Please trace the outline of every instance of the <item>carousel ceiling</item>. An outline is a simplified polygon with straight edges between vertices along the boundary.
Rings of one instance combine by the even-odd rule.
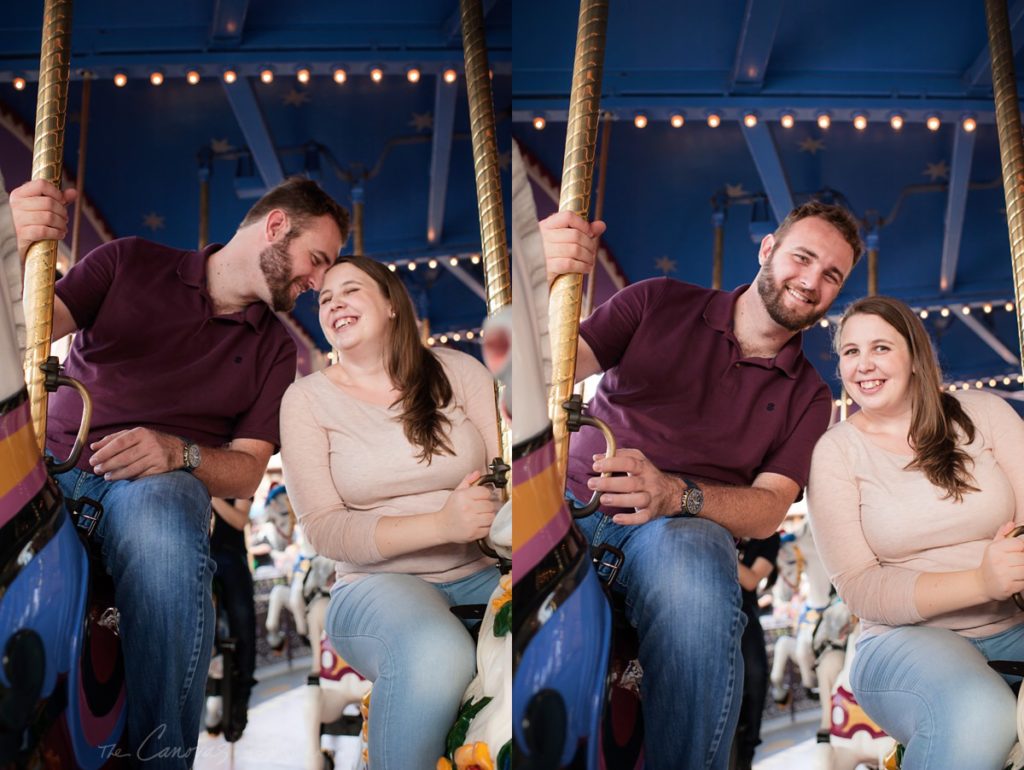
[[[599,299],[618,283],[665,275],[710,286],[715,219],[724,222],[724,289],[749,282],[757,269],[756,244],[793,205],[816,195],[844,203],[864,222],[865,233],[878,247],[878,292],[903,298],[920,310],[936,342],[948,383],[989,388],[1015,400],[1021,397],[1019,349],[1009,247],[983,3],[948,0],[843,3],[808,0],[741,0],[629,3],[610,0],[601,107],[611,115],[603,217],[608,223],[606,273],[598,284]],[[552,211],[561,167],[577,19],[575,4],[517,0],[513,22],[512,134],[525,151],[541,211]],[[839,394],[828,328],[815,327],[804,336],[807,354]],[[1024,1],[1012,0],[1008,6],[1018,75],[1024,67]],[[867,260],[860,261],[834,310],[867,292]]]
[[[264,0],[183,0],[173,3],[142,3],[125,0],[78,0],[74,5],[71,39],[71,80],[65,148],[65,178],[72,184],[79,172],[79,139],[86,132],[84,250],[107,238],[137,235],[180,247],[196,246],[199,231],[201,179],[210,181],[209,240],[225,242],[256,196],[289,174],[309,174],[345,205],[363,200],[365,253],[396,265],[436,337],[477,330],[486,313],[458,0],[392,0],[370,3],[342,3],[326,0],[283,3]],[[9,189],[29,178],[39,62],[43,2],[7,2],[0,24],[0,170]],[[509,163],[512,7],[510,0],[484,0],[484,10],[499,141],[499,160],[507,177]],[[306,294],[291,315],[309,341],[326,350],[312,295]],[[88,110],[83,106],[83,81],[90,77]]]

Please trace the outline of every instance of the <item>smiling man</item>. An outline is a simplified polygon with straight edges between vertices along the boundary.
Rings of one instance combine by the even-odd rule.
[[[594,546],[606,543],[622,550],[625,558],[612,589],[625,597],[626,616],[639,634],[646,730],[645,753],[650,768],[726,768],[737,719],[743,679],[739,642],[743,626],[734,537],[770,537],[806,484],[812,450],[829,423],[832,395],[802,351],[800,333],[826,313],[863,250],[856,220],[839,207],[812,202],[794,209],[773,234],[763,238],[758,254],[761,268],[753,284],[723,293],[665,278],[645,280],[621,290],[581,325],[576,380],[605,371],[588,413],[608,423],[622,448],[613,459],[601,458],[605,442],[596,429],[584,427],[571,444],[567,493],[586,500],[594,489],[602,493],[601,510],[577,523]],[[590,271],[603,226],[562,211],[541,223],[549,275]]]
[[[172,248],[133,237],[98,246],[56,284],[53,319],[54,340],[77,330],[64,371],[84,384],[93,398],[90,440],[75,469],[56,477],[68,501],[88,498],[101,504],[104,513],[89,535],[114,581],[125,660],[128,741],[135,760],[153,767],[189,767],[194,757],[214,627],[211,600],[212,562],[209,558],[210,497],[247,498],[253,494],[279,441],[278,412],[282,396],[295,377],[296,347],[274,311],[288,311],[301,291],[318,288],[348,234],[348,213],[310,180],[294,178],[269,191],[251,209],[229,242],[197,251]],[[22,261],[32,241],[64,238],[67,222],[65,206],[74,196],[38,179],[11,192],[11,203]],[[50,396],[46,446],[61,459],[70,454],[82,408],[76,394],[65,388]]]

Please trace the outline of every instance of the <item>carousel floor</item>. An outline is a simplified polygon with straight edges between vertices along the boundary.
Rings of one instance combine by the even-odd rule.
[[[233,745],[226,743],[222,737],[213,737],[201,732],[195,766],[196,770],[231,768],[238,770],[289,770],[303,767],[299,738],[303,709],[303,688],[309,658],[296,658],[289,666],[283,663],[257,672],[259,683],[254,691],[249,714],[249,722],[242,739]],[[755,770],[809,770],[814,767],[815,736],[817,711],[797,713],[795,721],[787,714],[767,720],[763,725],[762,740],[754,765]],[[355,739],[339,737],[336,747],[336,770],[349,770],[357,760]]]

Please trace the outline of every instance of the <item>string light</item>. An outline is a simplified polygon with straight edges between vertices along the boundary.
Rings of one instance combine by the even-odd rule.
[[[466,339],[468,340],[472,340],[475,338],[476,334],[471,330],[470,330],[466,332]]]
[[[443,74],[443,78],[445,82],[450,84],[455,82],[457,75],[456,71],[453,69],[446,69]]]
[[[634,124],[636,128],[641,129],[645,128],[648,123],[648,119],[646,115],[642,114],[637,114],[634,118]]]
[[[758,119],[757,115],[753,112],[749,112],[744,115],[743,120],[744,125],[749,128],[753,128],[757,125]]]
[[[969,133],[975,131],[977,126],[976,119],[971,116],[965,116],[962,122],[962,126],[964,131]]]
[[[159,71],[155,71],[150,74],[150,81],[153,86],[160,86],[164,81],[164,75]]]
[[[890,116],[890,125],[892,129],[896,131],[900,131],[904,124],[904,119],[902,115],[898,113],[896,113]]]
[[[721,124],[721,119],[719,115],[715,113],[712,113],[707,116],[707,125],[712,128],[716,128]]]
[[[407,72],[407,80],[411,83],[418,83],[421,77],[421,73],[419,69],[415,68],[410,68]]]
[[[856,114],[853,119],[853,125],[857,130],[862,131],[866,129],[868,121],[866,115],[862,114]]]
[[[480,256],[475,254],[471,257],[471,263],[475,265],[480,263]]]
[[[457,257],[451,257],[449,261],[449,264],[453,267],[457,266],[459,261]]]
[[[440,344],[445,344],[449,342],[470,342],[476,340],[482,340],[483,336],[482,331],[479,327],[475,329],[448,331],[439,335],[429,335],[425,343],[429,346],[434,346]]]
[[[187,82],[191,85],[195,85],[199,83],[200,79],[200,73],[196,70],[191,70],[187,72],[186,78]]]
[[[820,326],[823,328],[828,328],[830,325],[829,319],[823,318],[820,322]]]
[[[988,314],[992,312],[993,307],[992,307],[991,303],[986,303],[983,305],[983,309],[984,313]]]
[[[397,270],[397,266],[393,263],[389,263],[387,266],[390,271],[394,272]]]
[[[962,312],[964,315],[968,315],[971,313],[971,309],[969,306],[965,305],[962,308]]]
[[[237,79],[237,74],[234,70],[228,69],[223,74],[223,79],[226,83],[231,84],[235,83]]]
[[[922,320],[923,319],[927,319],[929,315],[929,313],[927,309],[922,309],[919,314]]]
[[[546,121],[544,117],[540,116],[535,116],[532,122],[533,125],[536,130],[543,130],[546,125]]]
[[[307,68],[304,67],[297,70],[296,77],[299,83],[304,84],[308,84],[311,78],[311,71]]]
[[[120,88],[125,86],[127,82],[127,76],[123,73],[119,72],[114,75],[114,82],[115,86]]]
[[[438,264],[436,260],[431,258],[428,262],[428,266],[431,270],[437,268]]]
[[[945,307],[941,309],[940,314],[943,317],[948,317],[950,312],[949,309]]]
[[[786,112],[781,115],[780,122],[782,127],[788,129],[793,127],[795,123],[795,118],[793,114],[788,112]]]
[[[407,265],[408,270],[411,271],[415,271],[416,269],[416,262],[414,261],[410,261]]]
[[[682,114],[676,113],[671,116],[670,121],[671,126],[675,128],[681,128],[685,123],[685,119]]]
[[[269,84],[273,82],[274,78],[274,74],[273,70],[269,68],[264,68],[260,73],[260,80],[265,84]]]
[[[382,82],[383,76],[383,71],[380,67],[376,67],[371,70],[370,75],[371,79],[374,83],[378,83]]]
[[[19,76],[14,78],[12,82],[15,90],[21,91],[25,89],[26,85],[26,80],[22,77]]]
[[[1004,306],[1006,311],[1009,312],[1013,312],[1014,308],[1014,305],[1012,301],[1008,301]]]
[[[347,78],[347,73],[345,69],[341,68],[336,68],[333,73],[333,77],[334,81],[338,84],[342,84],[346,82]]]
[[[817,120],[817,124],[820,128],[824,130],[829,128],[831,124],[831,119],[830,115],[826,112],[818,113]]]
[[[938,130],[941,124],[939,116],[933,114],[928,117],[926,121],[926,125],[928,129],[934,132]]]

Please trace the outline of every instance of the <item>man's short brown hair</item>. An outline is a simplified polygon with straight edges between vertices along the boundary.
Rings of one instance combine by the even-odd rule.
[[[240,224],[239,228],[245,227],[258,221],[275,208],[287,212],[292,224],[291,236],[297,235],[305,229],[311,220],[324,216],[330,216],[338,226],[343,245],[347,239],[349,231],[349,212],[313,181],[303,177],[295,176],[287,179],[267,192],[253,205]]]
[[[816,217],[823,219],[837,229],[843,238],[853,249],[853,267],[857,264],[865,249],[864,243],[859,234],[860,225],[857,219],[844,207],[812,200],[793,209],[778,227],[774,233],[775,245],[773,251],[784,238],[789,229],[797,222],[805,218]]]

